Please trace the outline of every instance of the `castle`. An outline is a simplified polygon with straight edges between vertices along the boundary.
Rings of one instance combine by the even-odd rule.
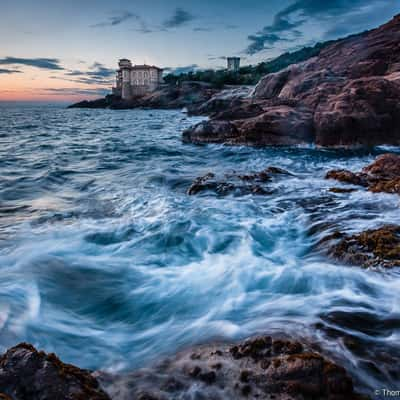
[[[127,59],[120,59],[118,64],[119,66],[116,77],[116,85],[112,90],[113,94],[120,97],[125,100],[129,100],[135,97],[144,95],[157,89],[163,81],[162,74],[164,70],[156,66],[146,65],[132,65],[131,61]]]

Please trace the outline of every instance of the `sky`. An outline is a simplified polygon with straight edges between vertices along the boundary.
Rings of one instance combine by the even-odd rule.
[[[378,26],[400,12],[400,0],[204,0],[200,1],[160,0],[0,0],[0,101],[75,101],[100,97],[109,91],[113,84],[118,58],[128,58],[138,64],[153,64],[174,72],[211,68],[224,68],[227,56],[240,56],[242,65],[253,64],[273,58],[286,51],[290,51],[325,40],[338,38]]]

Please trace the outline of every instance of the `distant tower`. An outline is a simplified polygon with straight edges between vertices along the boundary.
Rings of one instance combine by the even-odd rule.
[[[122,75],[122,80],[121,95],[122,99],[130,99],[132,95],[131,92],[130,75],[130,71],[132,67],[132,64],[130,60],[126,59],[120,59],[118,64]]]
[[[240,67],[240,57],[227,57],[227,70],[231,72],[238,72]]]

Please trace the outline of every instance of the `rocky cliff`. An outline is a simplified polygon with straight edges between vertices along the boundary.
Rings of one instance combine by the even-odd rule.
[[[183,82],[178,85],[168,84],[162,85],[159,89],[144,96],[138,97],[128,101],[121,100],[120,98],[110,95],[103,98],[91,101],[83,101],[69,106],[69,108],[99,108],[122,109],[145,108],[168,109],[179,109],[185,107],[189,109],[200,106],[208,100],[219,91],[210,84],[202,82]]]
[[[193,127],[183,134],[184,141],[199,143],[209,142],[233,144],[266,145],[287,145],[313,142],[321,146],[344,146],[390,144],[400,145],[400,15],[397,15],[388,23],[376,29],[338,41],[322,50],[318,56],[299,64],[294,64],[279,72],[267,75],[259,82],[250,96],[214,104],[213,113],[210,120]],[[214,103],[212,97],[207,103]]]

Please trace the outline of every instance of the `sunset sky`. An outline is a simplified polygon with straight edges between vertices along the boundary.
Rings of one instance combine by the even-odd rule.
[[[106,93],[112,85],[118,58],[126,57],[137,63],[155,64],[173,71],[212,67],[216,68],[225,66],[225,56],[235,55],[242,57],[242,64],[252,64],[271,58],[287,50],[291,50],[320,41],[340,37],[374,27],[388,20],[400,11],[400,0],[249,0],[245,1],[231,0],[198,1],[158,0],[147,1],[137,0],[71,0],[67,1],[51,0],[0,0],[0,100],[59,101],[75,101],[80,99],[98,97]]]

